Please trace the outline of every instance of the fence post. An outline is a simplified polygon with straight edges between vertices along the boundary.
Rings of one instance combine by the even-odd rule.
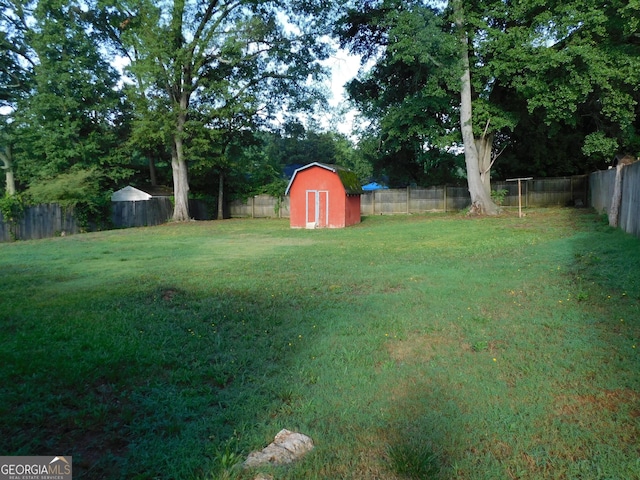
[[[406,213],[409,214],[410,212],[410,194],[411,188],[408,184],[407,189],[407,196],[406,209]]]
[[[574,197],[574,193],[573,192],[574,188],[573,183],[573,176],[571,176],[570,179],[570,193],[571,197],[570,200],[573,204]]]
[[[446,214],[447,210],[447,190],[448,186],[445,184],[443,189],[444,195],[443,193],[444,201],[444,211]]]

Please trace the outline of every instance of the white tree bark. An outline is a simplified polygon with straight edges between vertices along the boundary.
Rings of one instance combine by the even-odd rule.
[[[172,161],[172,167],[174,190],[174,208],[173,221],[190,221],[188,200],[189,188],[187,163],[184,154],[184,147],[183,143],[184,129],[187,118],[187,110],[189,102],[189,93],[183,92],[180,98],[180,111],[178,115],[176,132],[173,138]]]
[[[218,194],[217,217],[218,220],[224,220],[224,173],[220,170],[219,177]]]
[[[489,135],[485,135],[475,140],[479,158],[479,167],[481,180],[487,195],[491,196],[491,169],[493,162],[492,155],[494,135],[490,133]]]
[[[7,195],[12,196],[16,193],[14,174],[13,170],[11,146],[7,145],[4,152],[0,152],[0,160],[5,165],[1,167],[5,172],[5,191]]]
[[[473,132],[473,122],[470,68],[468,45],[468,39],[464,27],[463,14],[461,0],[455,0],[454,5],[456,24],[461,38],[461,56],[463,71],[461,78],[461,104],[460,115],[461,129],[464,147],[468,186],[471,198],[471,213],[493,215],[499,213],[499,208],[491,199],[489,185],[488,192],[481,177],[480,158]],[[483,147],[483,156],[488,155],[490,161],[490,149],[488,153]],[[488,171],[484,175],[488,178]]]
[[[616,174],[615,179],[614,190],[608,216],[609,222],[610,227],[617,227],[619,220],[619,211],[621,203],[622,197],[622,172],[625,164],[618,163],[616,167]]]

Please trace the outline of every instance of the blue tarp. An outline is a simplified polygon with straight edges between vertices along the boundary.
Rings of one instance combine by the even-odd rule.
[[[368,184],[363,186],[362,185],[362,190],[366,191],[370,191],[382,189],[388,189],[389,187],[379,184],[376,182],[372,182]]]

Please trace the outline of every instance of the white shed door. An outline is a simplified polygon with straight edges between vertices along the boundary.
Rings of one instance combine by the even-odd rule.
[[[313,228],[327,227],[329,223],[329,191],[319,190],[306,190],[306,220],[307,226],[313,225]]]

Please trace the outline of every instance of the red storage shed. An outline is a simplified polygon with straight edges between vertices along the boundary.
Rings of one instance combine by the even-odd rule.
[[[290,228],[339,228],[360,223],[360,196],[362,191],[355,173],[348,169],[335,165],[331,165],[314,162],[298,169],[294,173],[284,194],[290,196]]]

